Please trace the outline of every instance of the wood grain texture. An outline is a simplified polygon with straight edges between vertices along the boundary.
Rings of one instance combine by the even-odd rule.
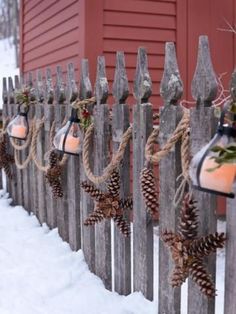
[[[179,72],[176,56],[175,47],[173,43],[166,43],[165,54],[165,62],[163,75],[160,90],[165,106],[161,108],[160,119],[160,124],[159,143],[161,148],[171,136],[182,117],[183,113],[183,108],[177,104],[182,95],[183,89],[182,83]],[[178,185],[176,180],[181,171],[180,141],[172,148],[170,153],[166,157],[161,159],[159,163],[160,209],[160,222],[159,227],[161,232],[166,229],[170,230],[177,231],[177,225],[179,214],[179,205],[177,209],[173,202]],[[173,268],[173,261],[170,252],[161,239],[160,238],[159,243],[159,313],[167,313],[180,314],[180,288],[173,289],[170,284],[169,281]],[[168,176],[165,174],[168,168]]]
[[[133,266],[133,270],[134,282],[133,280],[134,291],[141,291],[147,299],[152,300],[153,298],[153,228],[152,221],[146,210],[144,201],[142,197],[140,182],[140,174],[145,162],[144,151],[146,141],[152,130],[152,107],[148,100],[151,94],[151,80],[148,72],[146,51],[144,48],[140,48],[138,53],[136,73],[134,83],[134,93],[137,103],[134,109],[133,124],[133,202]]]
[[[80,189],[80,193],[81,223],[82,245],[83,253],[84,251],[84,256],[90,270],[90,271],[95,272],[95,227],[93,226],[88,227],[83,224],[85,220],[93,210],[94,206],[93,200],[90,197],[83,189]],[[89,75],[89,65],[87,59],[82,59],[81,64],[80,88],[80,99],[86,99],[92,97],[92,88]],[[80,178],[81,182],[86,180],[87,178],[84,171],[82,159],[80,161],[80,170],[81,176]],[[91,167],[93,164],[93,146],[90,142],[91,152],[90,156],[90,161]],[[90,112],[93,110],[90,108]]]
[[[81,248],[81,232],[80,197],[80,156],[70,156],[67,165],[67,180],[68,184],[67,185],[68,209],[69,211],[68,216],[69,238],[69,243],[71,248],[76,251]],[[69,63],[67,73],[67,103],[73,102],[77,98],[78,94],[78,89],[75,80],[74,65]],[[71,111],[71,108],[68,109]]]
[[[109,109],[106,103],[108,95],[108,84],[105,71],[105,61],[104,57],[98,57],[97,62],[97,77],[95,87],[95,92],[97,103],[94,109],[94,125],[95,123],[94,142],[95,147],[94,156],[94,171],[97,176],[102,173],[109,160],[109,146],[110,140]],[[112,282],[111,277],[111,224],[110,220],[105,220],[95,226],[95,272],[103,281],[107,289],[111,291],[111,286]],[[100,188],[105,189],[104,183]]]
[[[125,102],[129,92],[128,81],[125,70],[125,66],[124,53],[121,52],[117,52],[116,61],[116,68],[113,87],[113,95],[116,99],[116,103],[112,109],[112,130],[113,148],[113,152],[117,150],[121,141],[123,133],[126,131],[129,126],[129,107]],[[128,295],[131,291],[131,238],[125,238],[120,232],[118,228],[114,225],[114,271],[115,291],[123,295]],[[122,163],[119,168],[120,172],[120,178],[121,186],[120,197],[124,199],[130,196],[130,145],[128,145]],[[129,222],[130,212],[125,212],[125,217]]]

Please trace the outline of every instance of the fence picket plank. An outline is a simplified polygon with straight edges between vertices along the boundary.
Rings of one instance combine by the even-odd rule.
[[[3,103],[2,116],[2,120],[3,124],[5,123],[7,118],[9,117],[9,114],[8,109],[9,111],[8,102],[8,97],[7,82],[7,78],[5,77],[3,77],[2,84],[2,97]],[[8,178],[6,178],[6,184],[5,188],[8,192],[9,190],[9,188],[10,182]],[[2,177],[2,185],[3,183],[3,169],[1,169]]]
[[[109,118],[109,109],[106,103],[108,95],[108,84],[105,71],[105,61],[104,57],[98,57],[97,62],[97,74],[95,88],[95,92],[97,104],[94,108],[94,121],[95,125],[94,140],[95,147],[94,158],[94,170],[96,175],[100,175],[108,162],[109,154],[110,133]],[[95,272],[103,281],[107,289],[111,290],[111,251],[111,224],[110,220],[107,220],[95,225]],[[104,183],[100,188],[105,189]]]
[[[224,313],[230,314],[234,314],[236,311],[236,297],[235,299],[236,291],[236,271],[235,273],[236,257],[235,253],[236,251],[236,230],[235,226],[236,216],[236,209],[235,211],[236,199],[228,199],[227,201],[226,220],[227,224],[226,231],[227,236],[226,247],[226,253],[225,276],[225,290],[224,309]],[[232,76],[231,87],[230,89],[232,98],[236,102],[236,70]],[[236,195],[236,184],[234,184],[234,191]]]
[[[63,194],[64,194],[63,198],[59,198],[57,201],[57,219],[58,231],[63,240],[69,242],[68,214],[67,193],[67,175],[66,166],[65,166],[62,174]],[[55,115],[56,124],[60,127],[64,119],[67,114],[67,107],[65,104],[66,97],[65,92],[65,85],[63,79],[62,69],[59,65],[56,68],[56,81],[55,96],[56,100]]]
[[[149,75],[147,61],[147,54],[145,48],[139,48],[137,62],[136,72],[134,84],[134,95],[136,99],[136,104],[134,109],[133,124],[133,202],[133,268],[133,277],[134,291],[141,291],[145,297],[152,301],[153,297],[153,226],[151,218],[148,215],[146,210],[144,201],[141,194],[140,174],[145,162],[144,154],[146,141],[152,130],[152,105],[148,102],[151,92],[152,83]]]
[[[50,68],[46,68],[46,75],[45,80],[46,78],[45,95],[44,111],[45,119],[45,128],[44,126],[45,134],[45,150],[48,152],[51,148],[50,136],[51,128],[53,122],[55,118],[55,105],[53,104],[54,98],[54,90],[52,82],[52,77]],[[49,184],[46,184],[45,189],[46,195],[45,197],[46,201],[47,223],[50,228],[55,228],[57,225],[57,201],[53,196]]]
[[[129,92],[128,81],[125,69],[125,61],[123,52],[117,52],[116,59],[116,68],[113,87],[113,95],[116,100],[116,102],[112,109],[113,148],[113,152],[117,150],[121,141],[122,136],[129,126],[129,106],[125,102]],[[120,232],[118,228],[114,225],[114,259],[115,291],[123,295],[128,295],[131,291],[131,242],[130,238],[125,238]],[[120,178],[121,186],[120,197],[124,199],[130,196],[130,147],[128,144],[122,164],[120,167]],[[124,217],[129,221],[130,212],[126,212]]]
[[[190,119],[191,141],[191,155],[193,156],[205,145],[209,142],[216,129],[216,121],[214,115],[214,109],[210,107],[217,94],[217,83],[211,61],[208,42],[208,38],[205,36],[200,36],[199,41],[199,45],[197,65],[192,83],[192,93],[193,97],[197,102],[197,108],[191,109]],[[205,235],[216,231],[216,217],[215,213],[216,207],[216,197],[211,194],[195,190],[194,189],[194,194],[199,210],[199,219],[200,223],[199,230],[199,235]],[[207,299],[200,291],[197,285],[189,278],[188,287],[188,312],[194,314],[211,314],[215,313],[215,299]],[[215,281],[216,257],[214,254],[207,258],[207,269],[212,276],[213,281]]]
[[[94,206],[93,205],[93,201],[87,193],[82,189],[80,191],[81,201],[80,199],[81,217],[81,221],[82,247],[86,261],[91,272],[95,272],[95,227],[93,226],[87,227],[89,226],[84,226],[83,222],[89,215],[93,210]],[[81,64],[80,90],[80,99],[86,99],[92,97],[92,88],[89,76],[89,65],[87,59],[82,59]],[[81,177],[81,182],[86,180],[86,176],[83,167],[82,158],[81,161],[80,169]],[[92,155],[94,154],[90,153],[91,159],[91,165],[93,164]],[[92,105],[90,109],[92,113]],[[92,147],[92,142],[91,145]]]
[[[80,211],[80,156],[69,156],[67,164],[67,179],[69,183],[67,186],[68,204],[69,213],[68,214],[69,236],[69,244],[73,250],[77,250],[81,248],[81,234]],[[74,64],[70,63],[67,68],[67,100],[68,104],[76,99],[78,95],[78,89],[75,81],[75,77]],[[70,112],[71,110],[70,105],[68,107]]]
[[[160,89],[161,95],[164,101],[164,106],[160,111],[160,127],[159,142],[161,148],[171,136],[182,117],[183,113],[183,109],[178,104],[178,100],[181,98],[183,90],[182,83],[179,73],[174,43],[166,43],[165,52],[165,60],[164,71]],[[177,187],[176,180],[181,172],[180,144],[178,143],[165,158],[161,159],[159,164],[160,190],[160,233],[166,229],[176,231],[179,214],[179,205],[176,209],[173,202]],[[167,313],[180,314],[180,289],[178,288],[173,289],[170,284],[169,279],[173,270],[173,261],[170,252],[161,239],[159,241],[159,313]],[[166,176],[166,171],[168,168],[168,176]]]
[[[45,183],[44,172],[39,169],[37,171],[37,184],[38,206],[38,218],[40,222],[41,223],[46,222],[47,217],[46,214],[45,187]],[[44,98],[43,87],[44,89],[42,78],[42,72],[39,70],[37,70],[36,75],[36,96],[37,102],[35,116],[36,114],[36,119],[40,122],[44,116],[44,103],[43,105]],[[37,138],[37,158],[41,165],[42,164],[44,163],[45,143],[45,139],[44,124]]]
[[[15,205],[18,203],[18,196],[17,198],[18,189],[18,187],[21,192],[21,187],[20,189],[18,185],[21,184],[20,177],[16,167],[14,165],[12,168],[12,174],[13,176],[11,180],[10,181],[9,188],[9,192],[13,202],[12,204]],[[15,104],[15,99],[14,90],[13,81],[11,77],[8,77],[8,104],[9,112],[8,110],[9,116],[10,118],[14,118],[13,117],[16,113],[17,112]],[[10,143],[9,144],[9,149],[10,153],[14,155],[14,150]]]

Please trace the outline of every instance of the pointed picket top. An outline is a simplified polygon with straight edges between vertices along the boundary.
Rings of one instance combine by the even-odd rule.
[[[8,102],[8,97],[7,82],[7,78],[5,77],[3,78],[2,93],[2,99],[4,104],[7,104]]]
[[[69,102],[72,102],[77,99],[79,93],[75,78],[75,72],[74,65],[73,63],[69,63],[67,67],[67,95]]]
[[[97,71],[95,87],[95,94],[97,102],[98,103],[102,104],[106,103],[108,96],[109,89],[108,82],[106,75],[105,63],[105,59],[103,56],[99,56],[97,59]]]
[[[11,104],[13,104],[15,100],[13,81],[11,77],[8,77],[8,102]]]
[[[230,85],[230,91],[233,101],[236,101],[236,68],[232,74]]]
[[[114,78],[113,89],[113,95],[116,100],[117,103],[125,103],[126,100],[129,94],[129,87],[128,80],[125,67],[125,59],[124,52],[120,51],[119,50],[116,54],[116,66]]]
[[[53,85],[51,72],[50,68],[47,68],[46,71],[46,94],[45,98],[46,98],[48,104],[52,104],[54,100],[54,90]]]
[[[36,95],[37,99],[41,104],[44,100],[44,85],[42,77],[42,73],[41,70],[37,70],[36,73]]]
[[[183,83],[180,76],[177,60],[175,46],[176,45],[172,42],[167,42],[165,46],[165,57],[164,70],[160,86],[160,92],[161,96],[164,100],[165,104],[171,104],[175,105],[182,96],[183,92]]]
[[[198,104],[208,107],[211,106],[211,102],[216,98],[217,94],[218,87],[217,80],[212,64],[209,46],[208,37],[206,36],[200,36],[199,39],[198,55],[197,60],[197,64],[194,75],[191,87],[192,95],[195,100],[198,101]]]
[[[63,81],[63,75],[61,66],[57,66],[56,69],[56,83],[55,94],[57,101],[59,104],[63,104],[66,99],[65,90],[65,85]]]
[[[138,50],[137,62],[134,83],[134,96],[137,100],[141,100],[142,104],[143,103],[147,102],[152,93],[152,83],[151,78],[149,74],[148,67],[147,52],[145,48],[141,47]]]
[[[80,99],[84,99],[89,98],[92,96],[92,87],[89,75],[89,64],[87,59],[82,59],[81,62],[81,67],[80,84]]]

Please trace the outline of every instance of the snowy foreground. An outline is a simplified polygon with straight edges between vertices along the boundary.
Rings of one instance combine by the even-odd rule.
[[[0,190],[0,309],[0,314],[124,314],[157,314],[157,302],[151,302],[146,300],[141,293],[134,293],[126,297],[110,292],[105,289],[101,280],[90,272],[84,260],[82,251],[72,252],[67,244],[61,240],[56,229],[50,231],[46,225],[40,226],[35,216],[29,216],[21,206],[11,207],[7,194]],[[223,300],[223,270],[224,252],[220,252],[218,262],[218,281],[217,314],[222,314]],[[186,314],[186,284],[183,288],[182,314]]]

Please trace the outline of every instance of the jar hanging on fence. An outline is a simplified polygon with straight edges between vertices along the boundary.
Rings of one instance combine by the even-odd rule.
[[[236,108],[236,104],[227,103],[222,112],[218,128],[216,133],[212,140],[197,153],[193,158],[190,167],[190,175],[194,187],[199,190],[224,196],[234,198],[235,196],[233,191],[233,187],[236,179],[236,112],[230,108]]]
[[[68,154],[77,155],[81,153],[82,149],[83,139],[83,135],[81,131],[80,124],[80,120],[78,117],[77,110],[73,108],[71,112],[71,116],[65,126],[64,126],[60,129],[59,129],[54,138],[54,139],[53,143],[56,149],[60,151]]]
[[[7,132],[10,137],[22,140],[26,140],[29,130],[28,115],[29,107],[24,105],[25,104],[20,104],[18,107],[18,112],[16,116],[10,121],[7,127]]]

